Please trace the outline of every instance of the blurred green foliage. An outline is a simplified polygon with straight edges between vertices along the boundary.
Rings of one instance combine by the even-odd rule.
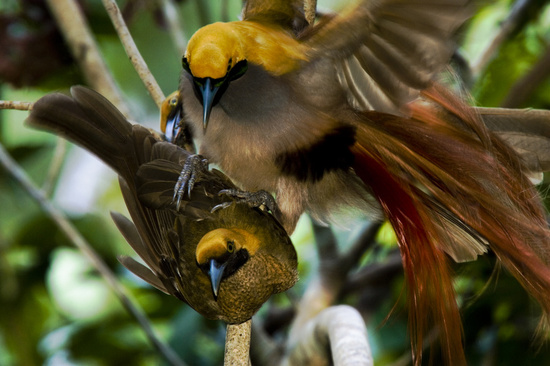
[[[79,253],[20,187],[2,170],[0,176],[0,365],[159,365],[163,361],[147,340],[142,330],[121,305],[84,256]],[[539,349],[533,343],[538,309],[517,282],[504,271],[494,270],[496,259],[488,255],[475,262],[456,266],[456,286],[463,311],[465,347],[470,365],[550,365],[550,351],[547,344]],[[206,320],[182,303],[151,288],[125,271],[116,260],[116,255],[132,253],[108,217],[109,210],[124,211],[124,206],[113,174],[101,178],[105,184],[94,197],[95,201],[87,213],[69,213],[71,220],[103,258],[147,314],[160,337],[172,347],[188,365],[220,365],[223,358],[224,324]],[[473,79],[471,93],[479,105],[499,106],[511,89],[550,48],[550,7],[547,1],[533,1],[532,10],[526,13],[514,31]],[[401,275],[371,289],[371,296],[351,294],[341,301],[362,307],[369,326],[369,334],[377,365],[388,365],[409,354]],[[128,20],[131,32],[150,69],[166,94],[177,88],[182,50],[177,50],[159,18],[157,2],[127,1],[118,4],[124,9],[133,9]],[[81,0],[82,4],[108,65],[141,123],[157,128],[158,112],[128,60],[99,0]],[[24,128],[25,111],[0,111],[0,141],[40,187],[45,181],[57,138]],[[468,62],[474,63],[499,30],[499,26],[512,9],[513,1],[500,0],[484,3],[470,25],[464,29],[462,49]],[[53,90],[65,90],[74,83],[83,83],[75,65],[69,63],[45,75],[37,85],[16,89],[0,79],[0,99],[32,101]],[[308,219],[303,219],[293,239],[299,251],[301,282],[289,292],[291,298],[298,299],[317,269],[317,257]],[[179,13],[187,37],[202,25],[223,17],[221,3],[196,0],[178,2]],[[377,239],[382,244],[364,257],[363,266],[383,261],[396,245],[391,230],[384,226]],[[550,81],[543,78],[533,94],[527,96],[524,107],[550,109]],[[14,16],[29,3],[41,11],[45,9],[41,0],[10,0],[0,3],[0,16]],[[272,304],[264,307],[258,317],[267,317],[271,307],[287,307],[290,300],[284,295],[278,295]],[[238,19],[240,0],[227,0],[228,19]],[[338,233],[343,248],[347,246],[354,231]],[[63,168],[59,180],[75,172]],[[320,2],[322,6],[341,6],[328,0]],[[78,150],[70,145],[68,155]],[[59,193],[53,193],[54,203]]]

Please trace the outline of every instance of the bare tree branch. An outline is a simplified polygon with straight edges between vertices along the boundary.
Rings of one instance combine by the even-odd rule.
[[[373,365],[372,355],[367,339],[366,327],[362,318],[355,308],[345,305],[341,305],[325,309],[305,325],[300,342],[290,352],[283,362],[283,366],[304,365],[327,365],[344,366],[348,365],[361,366],[368,366]]]
[[[31,110],[32,108],[33,103],[31,102],[12,101],[0,100],[0,109],[4,109],[23,110]]]
[[[307,21],[309,24],[313,24],[315,20],[317,4],[317,0],[306,0],[304,3],[304,9],[305,17]]]
[[[119,284],[116,277],[101,258],[60,210],[57,209],[47,198],[31,181],[24,171],[9,155],[0,143],[0,163],[5,169],[34,200],[40,205],[42,209],[56,224],[59,228],[80,251],[88,258],[117,296],[123,305],[127,310],[138,322],[146,334],[149,340],[161,355],[172,365],[183,366],[183,364],[170,348],[166,347],[156,336],[146,316],[130,299],[124,288]]]
[[[53,191],[56,182],[62,167],[62,166],[67,148],[67,141],[62,138],[57,137],[56,141],[56,145],[52,159],[47,173],[46,178],[42,186],[42,190],[47,197],[50,197]]]
[[[87,83],[94,89],[103,95],[113,103],[127,118],[131,118],[131,114],[129,109],[124,101],[118,88],[100,53],[99,49],[93,37],[88,24],[79,7],[74,0],[47,0],[50,9],[70,49],[73,56],[77,61],[80,69],[83,73]]]
[[[250,348],[251,328],[252,321],[250,318],[249,320],[240,324],[228,324],[227,327],[225,348],[224,361],[224,366],[250,366],[250,357],[249,352]]]
[[[320,258],[320,267],[319,274],[316,278],[312,279],[297,307],[295,316],[290,329],[287,342],[287,347],[292,347],[300,341],[305,324],[322,311],[333,304],[339,292],[343,277],[344,272],[336,266],[338,255],[337,250],[336,239],[330,228],[314,225],[313,227]]]
[[[119,38],[129,58],[142,81],[159,109],[164,101],[165,97],[160,87],[151,73],[147,65],[141,55],[132,37],[131,36],[119,9],[116,3],[112,0],[102,0],[105,8],[108,13],[115,28],[119,36]]]
[[[371,247],[380,224],[376,223],[370,225],[362,234],[352,246],[349,252],[344,255],[339,255],[337,248],[336,238],[330,229],[318,226],[314,226],[314,230],[320,258],[320,265],[319,276],[311,281],[302,298],[297,308],[295,318],[291,326],[287,342],[287,349],[296,347],[298,343],[303,342],[304,332],[308,323],[325,309],[332,305],[338,298],[346,281],[347,276],[351,270],[359,261],[363,253]]]

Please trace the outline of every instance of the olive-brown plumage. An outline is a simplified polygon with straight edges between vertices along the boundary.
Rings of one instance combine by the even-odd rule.
[[[113,219],[128,242],[147,265],[145,266],[126,256],[119,259],[130,270],[157,288],[182,300],[206,317],[232,323],[238,323],[248,320],[272,294],[284,291],[293,286],[297,279],[297,259],[295,250],[283,227],[269,213],[242,203],[233,202],[230,206],[212,211],[215,206],[227,202],[230,198],[217,194],[223,189],[236,188],[229,179],[219,171],[205,171],[191,193],[191,200],[187,196],[177,209],[172,202],[173,188],[189,153],[173,144],[160,141],[145,127],[130,124],[106,99],[91,90],[81,87],[72,87],[72,97],[56,93],[44,97],[35,103],[27,121],[30,126],[58,134],[84,147],[99,157],[119,174],[121,189],[133,223],[120,214],[112,214]]]

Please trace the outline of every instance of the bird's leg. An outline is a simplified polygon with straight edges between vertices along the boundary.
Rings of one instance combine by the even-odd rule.
[[[193,154],[188,157],[181,172],[174,189],[173,202],[175,201],[177,209],[179,209],[180,203],[184,195],[185,189],[187,186],[187,193],[189,198],[191,196],[191,192],[195,184],[202,174],[208,170],[208,160],[197,154]]]
[[[224,189],[219,192],[219,195],[225,195],[230,197],[234,200],[231,202],[225,202],[216,206],[212,210],[212,212],[221,209],[229,207],[233,202],[246,203],[248,206],[270,212],[279,222],[282,222],[282,214],[274,197],[268,192],[264,190],[253,192],[244,191],[236,189]]]

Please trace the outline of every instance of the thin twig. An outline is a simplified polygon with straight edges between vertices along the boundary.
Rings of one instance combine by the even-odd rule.
[[[67,142],[64,138],[57,137],[56,141],[56,145],[52,159],[47,173],[46,178],[42,186],[42,190],[47,197],[50,197],[53,191],[56,182],[58,177],[61,170],[67,148]]]
[[[0,100],[0,109],[4,109],[21,110],[25,111],[26,110],[31,110],[32,108],[33,103],[31,102],[12,101]]]
[[[160,87],[150,71],[139,51],[129,31],[117,5],[113,0],[102,0],[105,8],[109,15],[127,55],[132,63],[139,76],[159,109],[164,101],[165,97]]]
[[[145,314],[133,304],[123,287],[119,284],[115,276],[101,258],[60,210],[55,207],[47,198],[31,181],[24,171],[11,157],[0,143],[0,163],[5,169],[27,192],[41,207],[44,212],[54,221],[59,228],[82,253],[88,258],[117,296],[127,310],[137,321],[143,329],[149,340],[161,355],[172,365],[184,365],[170,348],[166,347],[156,336]]]
[[[111,101],[127,118],[131,119],[131,114],[105,62],[93,37],[88,24],[80,8],[75,0],[47,0],[50,9],[70,49],[73,56],[79,64],[79,69],[82,71],[86,81],[90,86]]]
[[[304,11],[306,20],[309,24],[313,24],[315,20],[316,14],[317,0],[308,0],[304,2]]]
[[[224,366],[250,366],[250,354],[249,356],[251,333],[251,328],[252,320],[250,319],[242,324],[228,324],[227,327],[225,348],[224,361]]]

